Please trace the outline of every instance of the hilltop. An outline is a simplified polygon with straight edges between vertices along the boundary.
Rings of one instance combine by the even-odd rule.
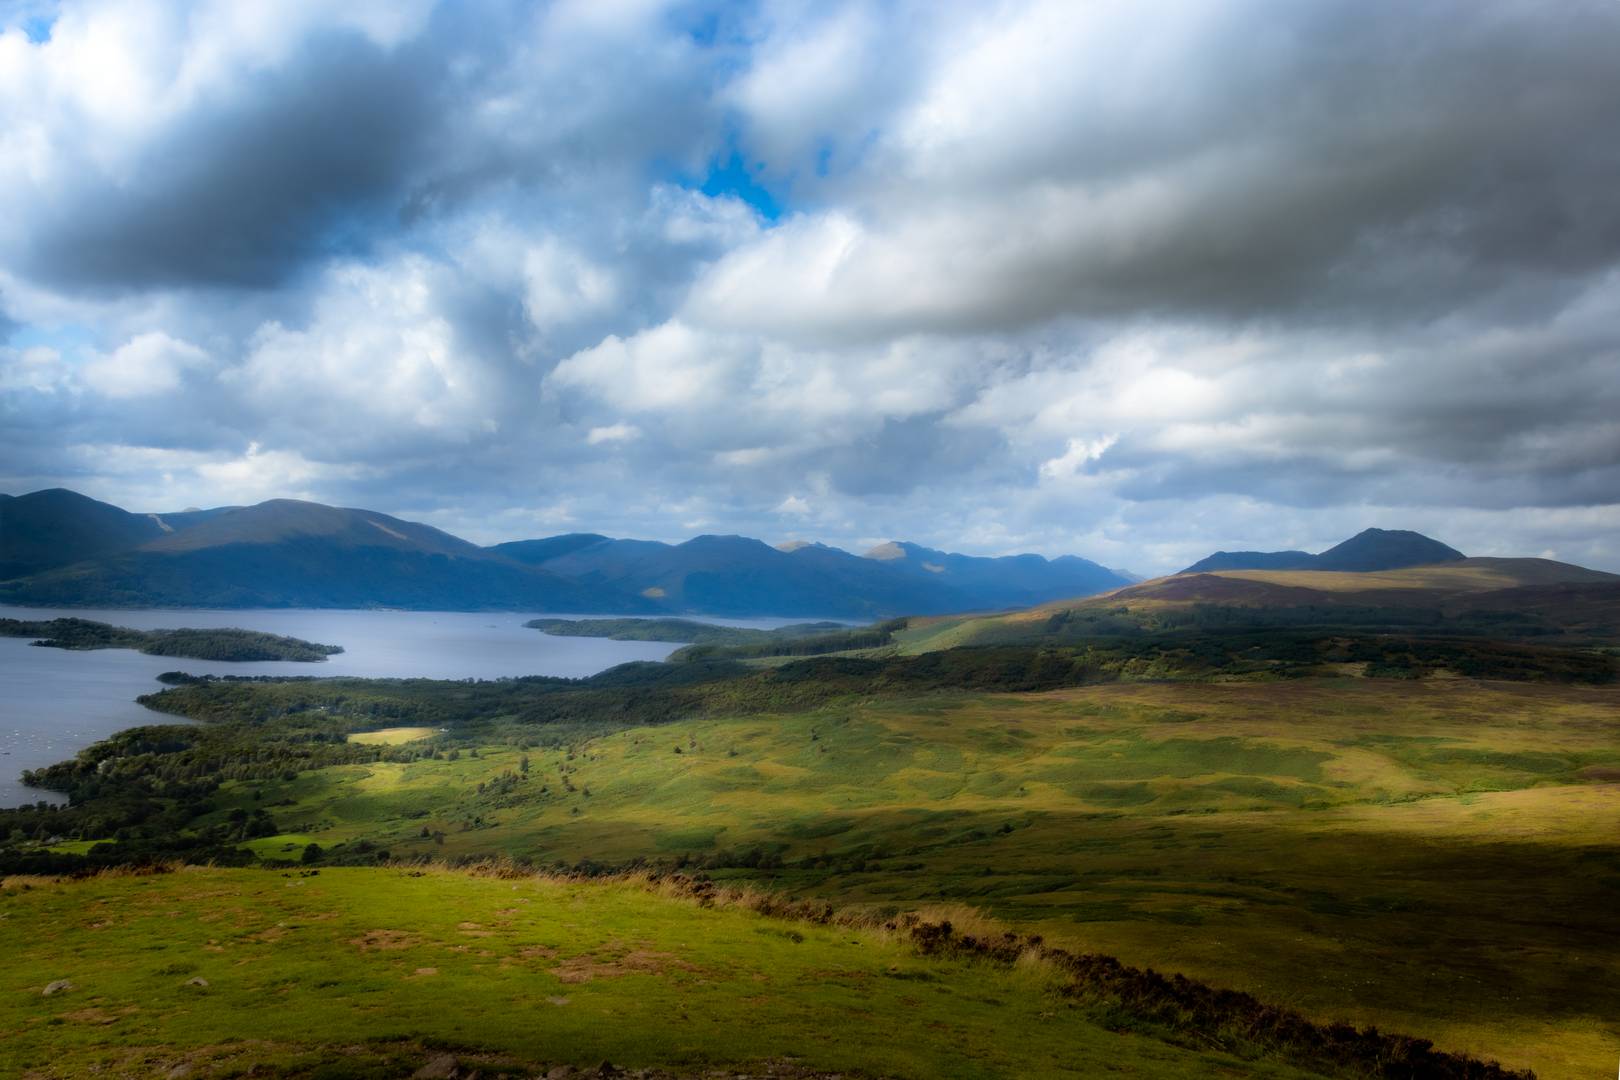
[[[64,489],[48,489],[17,497],[0,495],[0,580],[6,580],[132,548],[165,535],[165,527],[151,515],[137,515]]]
[[[280,499],[250,506],[188,516],[141,543],[0,584],[0,601],[41,605],[212,607],[389,607],[420,609],[645,610],[650,606],[619,595],[593,593],[544,570],[519,564],[436,529],[371,511]]]
[[[896,637],[903,651],[917,652],[975,644],[1004,644],[1182,634],[1229,635],[1242,632],[1295,631],[1320,636],[1335,631],[1507,640],[1576,647],[1592,643],[1620,642],[1620,575],[1537,558],[1466,558],[1386,571],[1286,570],[1190,571],[1146,581],[1093,597],[1055,603],[1000,615],[915,619]]]
[[[1182,574],[1226,570],[1313,570],[1367,572],[1464,560],[1464,553],[1414,531],[1370,528],[1318,555],[1296,550],[1266,552],[1250,551],[1219,551],[1186,568]]]

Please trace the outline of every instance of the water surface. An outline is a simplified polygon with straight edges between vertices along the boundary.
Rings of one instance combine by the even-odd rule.
[[[0,807],[58,797],[20,784],[19,773],[70,758],[83,748],[122,729],[147,723],[175,721],[135,704],[136,697],[162,688],[154,678],[163,671],[182,670],[196,674],[361,676],[489,679],[523,675],[586,676],[627,661],[664,659],[678,644],[548,636],[521,624],[541,614],[377,611],[371,610],[72,610],[0,606],[0,617],[28,620],[79,617],[138,629],[240,627],[342,646],[346,651],[320,663],[270,662],[236,663],[153,656],[123,649],[72,651],[32,646],[27,638],[0,638]],[[774,627],[790,620],[704,620],[760,627]]]

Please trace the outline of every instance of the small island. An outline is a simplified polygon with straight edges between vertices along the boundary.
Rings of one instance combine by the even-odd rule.
[[[545,618],[527,621],[524,625],[554,636],[594,637],[615,640],[653,641],[685,644],[668,658],[673,662],[701,660],[762,660],[884,648],[893,644],[893,634],[908,624],[902,618],[859,628],[836,622],[797,623],[770,629],[725,626],[675,618],[627,618],[574,620]]]
[[[555,636],[588,637],[627,641],[645,641],[690,644],[751,644],[763,641],[823,634],[848,629],[844,624],[833,622],[800,623],[769,630],[719,625],[678,618],[626,618],[580,619],[541,618],[527,621],[524,626]]]
[[[78,618],[62,618],[45,621],[7,619],[0,619],[0,636],[37,638],[32,645],[73,650],[126,648],[152,655],[227,662],[274,661],[317,662],[344,651],[340,646],[315,643],[292,637],[236,628],[139,630]]]

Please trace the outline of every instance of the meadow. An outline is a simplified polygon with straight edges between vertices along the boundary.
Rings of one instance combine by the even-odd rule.
[[[712,717],[617,731],[556,746],[468,745],[411,760],[334,765],[283,778],[226,783],[211,821],[268,806],[280,832],[248,843],[261,858],[296,860],[311,842],[336,859],[386,848],[393,859],[511,856],[546,865],[598,870],[652,862],[890,912],[928,903],[968,904],[1060,943],[1238,988],[1313,1015],[1410,1031],[1550,1077],[1591,1075],[1620,1044],[1620,783],[1620,699],[1612,689],[1471,681],[1344,678],[1263,683],[1108,685],[1017,695],[948,693],[849,700],[791,713]]]
[[[506,873],[480,876],[435,869],[334,868],[284,872],[191,868],[160,874],[115,873],[71,881],[10,877],[0,889],[0,943],[9,961],[0,977],[0,1064],[26,1080],[95,1076],[398,1078],[421,1069],[464,1076],[617,1075],[613,1070],[657,1068],[657,1075],[722,1075],[928,1077],[1094,1076],[1290,1078],[1363,1075],[1362,1069],[1290,1062],[1295,1056],[1236,1037],[1198,1037],[1135,1014],[1116,997],[1067,993],[1062,972],[1030,951],[1002,961],[919,947],[917,936],[895,927],[760,912],[758,902],[723,903],[635,880],[581,882]]]

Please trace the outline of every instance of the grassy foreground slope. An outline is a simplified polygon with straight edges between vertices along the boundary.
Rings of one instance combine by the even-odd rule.
[[[1057,942],[1239,988],[1318,1016],[1423,1033],[1445,1047],[1498,1058],[1552,1077],[1589,1075],[1610,1058],[1620,1030],[1620,693],[1607,688],[1435,680],[1356,679],[1236,684],[1149,684],[1084,687],[1036,694],[943,694],[850,700],[792,713],[693,719],[620,731],[554,749],[474,742],[433,756],[434,734],[417,760],[341,765],[223,786],[204,828],[268,806],[280,832],[247,845],[266,858],[296,859],[312,841],[333,855],[385,846],[395,858],[509,855],[548,864],[618,866],[649,859],[877,908],[944,902],[970,903]],[[282,685],[275,694],[316,692],[320,684]]]
[[[1365,1067],[1295,1066],[1227,1029],[1193,1035],[1143,1018],[1117,997],[1064,993],[1064,972],[1026,952],[1013,962],[921,954],[914,936],[880,928],[770,918],[740,906],[703,907],[634,882],[580,882],[427,870],[329,868],[315,875],[210,868],[146,876],[108,875],[70,882],[12,878],[0,890],[0,1073],[27,1078],[204,1076],[400,1077],[450,1056],[466,1075],[536,1077],[555,1067],[655,1068],[680,1073],[777,1065],[785,1076],[996,1077],[1117,1075],[1151,1077],[1368,1075]]]

